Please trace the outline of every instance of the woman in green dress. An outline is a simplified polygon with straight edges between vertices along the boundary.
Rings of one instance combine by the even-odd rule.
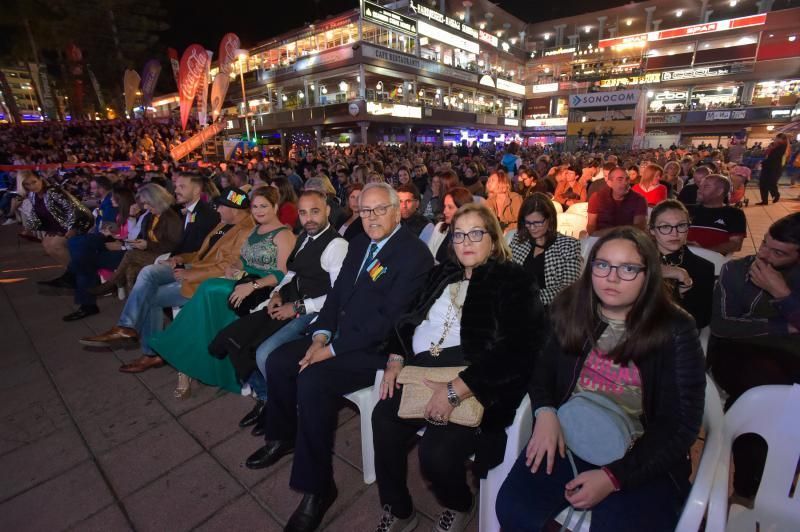
[[[228,358],[220,360],[210,355],[208,346],[218,332],[238,318],[236,314],[246,308],[253,308],[268,298],[271,291],[283,278],[286,272],[286,262],[295,244],[295,238],[291,230],[280,222],[277,216],[279,201],[277,189],[265,186],[252,191],[251,212],[257,224],[242,248],[239,262],[226,268],[226,277],[210,279],[202,283],[192,298],[182,309],[171,325],[150,340],[150,346],[171,365],[180,371],[174,397],[182,399],[191,395],[191,379],[195,378],[209,385],[215,385],[232,392],[239,393],[242,387]]]

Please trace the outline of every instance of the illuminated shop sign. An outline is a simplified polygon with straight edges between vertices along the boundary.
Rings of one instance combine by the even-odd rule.
[[[710,67],[702,67],[661,72],[661,81],[667,81],[711,77],[726,75],[731,73],[731,66],[714,66]]]
[[[550,50],[546,50],[543,55],[546,57],[573,53],[576,51],[576,47],[569,47],[565,48],[560,46],[558,49]]]
[[[755,15],[693,25],[663,30],[623,37],[604,39],[599,42],[599,47],[602,48],[619,45],[636,44],[682,37],[698,35],[762,25],[766,22],[766,14]]]
[[[526,128],[555,129],[564,129],[567,125],[567,117],[558,117],[556,118],[530,119],[525,119],[524,125]]]
[[[549,83],[547,84],[541,84],[532,86],[531,89],[532,93],[536,94],[541,93],[554,92],[559,90],[559,83]]]
[[[378,102],[367,102],[367,113],[372,115],[383,116],[390,116],[400,118],[412,118],[421,119],[422,110],[421,107],[398,104],[394,104]]]
[[[505,118],[503,123],[507,126],[518,127],[519,125],[519,120],[515,118]]]
[[[362,4],[361,11],[363,19],[370,22],[385,26],[391,29],[406,33],[412,35],[416,35],[416,21],[409,17],[405,16],[374,3],[366,0],[362,0]]]
[[[661,81],[661,73],[649,73],[639,76],[625,77],[606,79],[600,81],[600,87],[607,88],[611,88],[620,85],[633,85],[657,83]]]
[[[631,105],[635,105],[638,101],[640,94],[640,90],[629,90],[625,91],[602,92],[579,94],[571,95],[569,99],[570,108],[597,107]]]
[[[688,91],[665,91],[654,94],[654,100],[663,101],[685,101],[688,96]]]
[[[500,90],[504,90],[510,92],[520,95],[525,95],[525,89],[524,85],[523,85],[500,78],[497,78],[496,83],[496,88]]]
[[[468,40],[458,35],[446,31],[418,19],[417,24],[417,29],[419,34],[463,50],[476,54],[480,53],[480,48],[478,43]]]
[[[411,0],[409,4],[410,9],[415,12],[418,16],[426,18],[448,27],[466,34],[473,38],[489,43],[496,47],[498,46],[497,38],[487,34],[481,30],[477,30],[458,20],[450,17],[442,13],[424,5],[418,3]]]
[[[429,61],[410,55],[379,47],[364,43],[361,47],[363,57],[368,58],[373,58],[403,66],[422,70],[432,73],[446,76],[473,83],[478,83],[478,75],[431,61]]]

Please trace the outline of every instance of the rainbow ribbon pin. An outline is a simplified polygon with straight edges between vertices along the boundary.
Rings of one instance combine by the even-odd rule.
[[[376,259],[368,266],[367,270],[373,282],[377,281],[378,279],[388,271],[388,268],[382,265],[378,259]]]

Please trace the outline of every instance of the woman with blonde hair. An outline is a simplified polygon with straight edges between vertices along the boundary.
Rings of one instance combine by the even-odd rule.
[[[505,171],[500,168],[490,175],[486,184],[486,191],[488,195],[486,202],[491,211],[495,213],[504,231],[517,228],[517,220],[519,212],[523,199],[518,193],[512,191],[512,184]]]
[[[487,206],[470,203],[459,208],[452,218],[450,251],[454,259],[434,267],[412,310],[399,319],[387,346],[388,359],[378,402],[372,416],[376,472],[381,504],[385,509],[377,530],[413,530],[418,521],[406,480],[409,442],[421,427],[427,428],[418,445],[419,459],[423,475],[431,483],[434,495],[443,508],[435,522],[435,530],[463,531],[476,505],[466,479],[466,461],[475,454],[475,472],[481,477],[502,461],[506,442],[505,428],[510,425],[524,393],[544,336],[530,332],[544,329],[544,315],[534,278],[511,260],[511,252],[504,240],[502,228],[492,211]],[[404,365],[413,366],[416,371],[448,367],[455,376],[448,382],[426,382],[433,393],[419,417],[399,417],[401,398],[406,389],[396,381]],[[477,400],[484,410],[472,427],[450,421],[461,402]]]

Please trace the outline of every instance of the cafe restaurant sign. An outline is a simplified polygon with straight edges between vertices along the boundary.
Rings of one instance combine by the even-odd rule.
[[[410,0],[408,7],[420,17],[424,17],[430,20],[466,34],[473,38],[489,43],[496,47],[498,45],[497,39],[483,31],[477,30],[458,20],[450,17],[438,11],[417,2]]]
[[[634,43],[642,43],[698,35],[762,25],[766,23],[767,13],[698,24],[627,36],[599,40],[598,48],[603,48]]]

